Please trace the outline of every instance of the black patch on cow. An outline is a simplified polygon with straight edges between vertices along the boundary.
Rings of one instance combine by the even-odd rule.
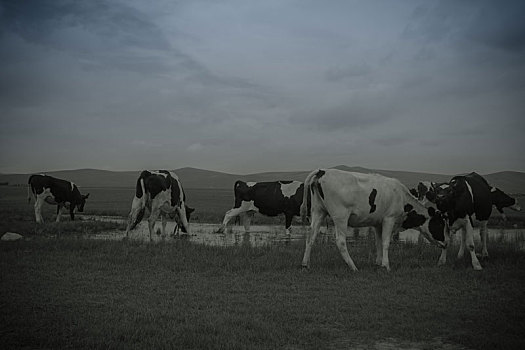
[[[293,182],[292,180],[281,180],[280,183],[283,184],[289,184]]]
[[[377,190],[375,189],[373,189],[370,194],[369,197],[369,204],[371,208],[370,209],[369,213],[373,213],[376,209],[375,200],[377,194]]]
[[[407,216],[404,221],[403,220],[402,226],[404,229],[415,228],[420,226],[426,221],[426,217],[424,215],[418,214],[416,211],[412,210],[408,212]]]
[[[414,188],[412,188],[408,191],[416,198],[418,198],[418,193],[416,189]]]
[[[445,221],[442,215],[439,212],[430,217],[428,228],[433,238],[439,241],[443,242],[445,238],[444,236],[445,226]]]
[[[406,204],[404,207],[404,212],[410,212],[413,208],[414,207],[410,204]]]

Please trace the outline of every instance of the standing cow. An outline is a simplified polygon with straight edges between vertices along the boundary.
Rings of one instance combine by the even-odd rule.
[[[311,249],[318,233],[322,220],[328,215],[332,218],[336,231],[336,243],[342,257],[347,264],[352,270],[358,271],[347,250],[346,237],[347,225],[354,227],[374,227],[376,232],[376,264],[390,269],[388,253],[392,233],[401,230],[412,228],[419,230],[430,242],[442,248],[446,248],[448,241],[448,235],[445,229],[445,219],[433,208],[427,208],[418,201],[400,181],[375,174],[366,174],[342,171],[337,169],[322,169],[311,172],[305,180],[304,198],[301,212],[304,221],[309,206],[311,211],[311,231],[307,234],[305,251],[302,263],[303,267],[309,267]]]
[[[134,229],[143,217],[147,207],[150,212],[148,222],[150,242],[151,241],[155,223],[159,215],[162,217],[162,237],[166,236],[165,228],[167,221],[167,216],[175,219],[177,223],[175,230],[180,226],[183,233],[190,233],[189,224],[190,214],[195,210],[185,205],[186,197],[179,179],[175,173],[165,170],[152,171],[144,170],[140,175],[137,181],[136,190],[128,220],[126,231],[126,238],[129,238],[129,230]]]
[[[256,212],[269,216],[285,215],[285,226],[287,234],[291,234],[291,227],[293,216],[300,216],[300,209],[303,197],[303,190],[304,186],[302,182],[296,181],[255,182],[246,182],[239,180],[234,184],[234,194],[235,200],[233,208],[226,212],[223,222],[217,231],[218,233],[222,233],[232,218],[240,215],[243,216],[243,221],[246,233],[250,230],[250,219],[247,213]]]
[[[447,213],[450,227],[450,233],[454,234],[457,230],[461,229],[462,233],[462,237],[458,254],[458,259],[463,258],[465,247],[469,249],[472,265],[475,270],[481,270],[482,268],[475,253],[472,222],[473,216],[480,222],[480,232],[482,247],[482,257],[488,257],[487,244],[487,238],[488,232],[487,223],[492,211],[493,204],[500,211],[505,207],[509,207],[515,210],[521,210],[516,200],[507,195],[502,191],[490,186],[484,178],[475,172],[462,176],[454,176],[448,184],[442,184],[436,187],[436,202],[439,210]],[[442,252],[440,259],[440,265],[446,262],[446,254]]]
[[[82,195],[75,184],[69,181],[56,178],[46,175],[40,174],[38,175],[31,175],[28,180],[28,200],[30,203],[31,197],[31,193],[35,198],[35,203],[34,207],[36,220],[37,223],[43,223],[42,211],[42,207],[45,202],[52,205],[57,205],[57,213],[56,222],[60,221],[61,214],[64,207],[69,209],[71,220],[74,220],[74,211],[76,207],[79,212],[83,212],[86,200],[89,196],[89,192],[87,195]]]

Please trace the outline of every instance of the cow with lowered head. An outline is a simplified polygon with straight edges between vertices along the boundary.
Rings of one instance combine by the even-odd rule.
[[[465,247],[469,250],[473,267],[477,270],[483,269],[475,253],[472,222],[473,218],[480,221],[480,234],[482,246],[482,251],[481,256],[484,258],[488,257],[487,244],[488,229],[487,224],[492,211],[492,206],[496,207],[498,211],[503,212],[503,208],[508,207],[514,210],[521,210],[516,200],[495,187],[490,186],[484,178],[475,172],[466,175],[453,177],[449,183],[436,186],[436,203],[439,209],[447,213],[451,235],[461,228],[462,237],[458,254],[458,259],[463,258]],[[439,261],[442,265],[446,260],[446,255],[442,254]]]
[[[72,182],[56,178],[47,175],[40,174],[36,175],[31,175],[28,180],[28,201],[31,201],[31,193],[35,199],[34,211],[37,223],[43,223],[42,211],[42,207],[45,202],[52,205],[57,205],[57,215],[56,222],[60,222],[61,212],[64,207],[69,209],[71,220],[74,220],[74,211],[76,207],[79,212],[83,212],[86,200],[89,196],[89,192],[87,195],[82,195],[76,185]]]
[[[302,182],[296,181],[253,182],[246,182],[239,180],[234,183],[234,195],[235,199],[233,208],[226,212],[223,222],[217,231],[218,233],[222,233],[233,217],[242,216],[245,231],[249,233],[250,227],[250,217],[246,214],[257,212],[267,216],[276,216],[280,214],[285,214],[285,226],[287,235],[291,233],[291,227],[293,216],[300,216],[300,211],[303,195],[303,190],[304,186]]]
[[[166,236],[165,230],[167,222],[167,217],[173,218],[177,222],[174,232],[180,227],[183,233],[190,233],[188,222],[191,214],[194,210],[186,205],[186,197],[180,181],[176,174],[170,171],[164,170],[153,171],[145,170],[140,175],[136,184],[136,190],[128,220],[126,231],[126,238],[129,238],[129,230],[134,229],[143,217],[147,207],[151,213],[148,220],[149,236],[151,242],[155,223],[159,215],[162,217],[162,237]]]

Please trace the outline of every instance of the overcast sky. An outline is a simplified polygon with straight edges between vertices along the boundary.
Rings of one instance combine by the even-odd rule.
[[[525,1],[389,1],[333,1],[283,0],[247,1],[51,0],[0,1],[0,172],[36,172],[65,169],[94,168],[111,170],[174,169],[187,166],[243,174],[264,171],[306,170],[342,164],[380,169],[404,170],[451,174],[474,171],[485,173],[507,170],[525,171]]]

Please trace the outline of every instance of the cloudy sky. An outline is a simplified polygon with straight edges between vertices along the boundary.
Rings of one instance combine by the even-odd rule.
[[[525,171],[525,2],[481,0],[419,1],[199,0],[186,1],[110,0],[71,1],[66,0],[0,1],[0,173],[29,172],[83,168],[122,170],[192,167],[243,174],[264,171],[305,170],[342,164],[380,169],[405,170],[451,174],[474,171],[485,173],[507,170]]]

